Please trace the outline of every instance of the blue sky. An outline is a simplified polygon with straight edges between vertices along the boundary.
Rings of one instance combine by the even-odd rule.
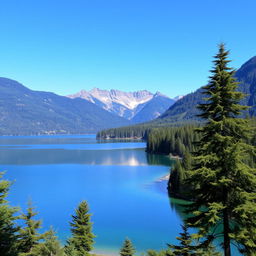
[[[0,5],[0,76],[15,79],[32,89],[37,90],[52,91],[63,96],[84,89],[88,90],[94,87],[105,89],[118,89],[128,91],[148,89],[153,92],[159,91],[171,97],[192,92],[207,82],[212,59],[217,50],[217,44],[224,41],[231,52],[232,65],[237,69],[250,58],[256,55],[256,18],[255,14],[256,6],[255,0],[153,0],[21,0],[1,0]]]

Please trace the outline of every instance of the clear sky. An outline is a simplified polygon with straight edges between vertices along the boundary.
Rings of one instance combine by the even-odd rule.
[[[37,90],[52,91],[63,96],[84,89],[88,90],[94,87],[105,89],[117,89],[128,91],[147,89],[153,92],[159,91],[171,97],[192,92],[207,82],[212,58],[216,52],[218,43],[225,41],[227,48],[231,50],[232,65],[237,69],[250,58],[256,55],[256,0],[250,0],[79,0],[0,0],[0,76],[15,79],[32,89]]]

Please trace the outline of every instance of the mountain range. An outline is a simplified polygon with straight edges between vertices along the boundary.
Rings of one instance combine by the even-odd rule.
[[[181,126],[185,124],[199,123],[203,121],[197,116],[199,114],[199,110],[197,109],[197,105],[203,102],[205,97],[202,93],[202,87],[197,90],[179,99],[166,111],[162,115],[155,119],[151,121],[131,126],[114,129],[110,129],[101,131],[97,136],[105,138],[106,137],[146,137],[147,132],[152,128],[157,127]],[[248,110],[241,113],[241,117],[252,116],[250,117],[256,116],[256,56],[246,62],[235,72],[235,76],[238,82],[238,86],[237,90],[243,92],[245,95],[244,99],[241,100],[240,104],[247,106],[249,106]]]
[[[201,121],[195,116],[199,113],[196,107],[203,99],[201,87],[196,91],[180,98],[172,99],[158,92],[154,94],[145,90],[141,91],[128,93],[117,90],[101,90],[96,88],[88,92],[82,91],[74,95],[67,96],[60,96],[50,92],[32,91],[18,82],[7,78],[0,78],[0,135],[21,135],[44,134],[76,134],[93,133],[104,129],[131,125],[131,124],[144,122],[144,124],[155,125],[176,125],[188,122]],[[244,115],[256,116],[256,57],[253,57],[244,64],[236,71],[235,75],[239,83],[238,90],[244,92],[246,96],[241,103],[250,106],[249,110]],[[153,121],[147,122],[152,119]]]
[[[7,78],[0,78],[0,135],[16,135],[51,134],[76,134],[95,133],[100,130],[110,128],[131,125],[129,124],[143,122],[151,120],[159,116],[171,106],[175,101],[159,93],[153,94],[145,90],[136,92],[128,93],[116,90],[109,90],[111,91],[101,90],[96,88],[88,92],[84,91],[68,97],[60,96],[50,92],[36,91],[31,90],[18,82]]]
[[[99,130],[108,127],[116,127],[131,124],[128,120],[113,114],[88,101],[78,98],[72,99],[49,92],[32,91],[21,84],[13,80],[5,78],[0,78],[0,135],[21,135],[44,134],[75,134],[94,133]]]
[[[71,95],[66,96],[73,99],[76,98],[80,98],[88,101],[114,114],[129,120],[133,123],[139,123],[148,121],[152,120],[156,118],[166,111],[171,105],[175,103],[176,99],[172,99],[158,92],[154,94],[146,90],[139,91],[133,92],[126,92],[118,90],[103,90],[96,88],[89,91],[82,90],[78,93]]]

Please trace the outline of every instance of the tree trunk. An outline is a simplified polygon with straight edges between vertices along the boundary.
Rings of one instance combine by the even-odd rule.
[[[224,255],[227,256],[231,256],[230,242],[229,231],[230,233],[229,226],[229,216],[227,208],[226,207],[223,211],[223,225],[224,231],[223,229],[224,235]]]

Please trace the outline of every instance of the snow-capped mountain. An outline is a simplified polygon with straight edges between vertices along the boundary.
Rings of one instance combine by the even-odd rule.
[[[82,90],[78,93],[71,95],[66,96],[72,98],[81,98],[91,102],[110,112],[127,119],[136,122],[136,123],[151,120],[159,116],[172,105],[176,101],[158,92],[154,94],[146,90],[139,91],[133,92],[125,92],[118,90],[103,90],[96,88],[89,91]],[[152,101],[152,102],[149,106],[148,104]]]

